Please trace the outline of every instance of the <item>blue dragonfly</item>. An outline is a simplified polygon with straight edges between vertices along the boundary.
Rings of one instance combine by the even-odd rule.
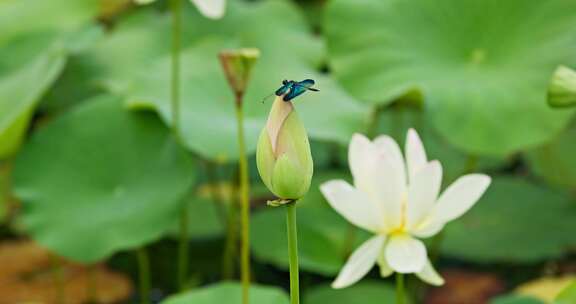
[[[283,101],[289,101],[309,90],[312,91],[318,92],[318,89],[312,87],[315,83],[315,81],[311,79],[307,79],[298,82],[293,80],[283,80],[280,88],[276,90],[275,95],[280,96],[284,95]]]

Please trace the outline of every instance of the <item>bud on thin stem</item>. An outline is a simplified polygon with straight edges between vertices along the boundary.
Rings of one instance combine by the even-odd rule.
[[[270,190],[279,198],[285,200],[290,199],[294,200],[302,198],[308,192],[313,172],[313,163],[308,139],[306,131],[291,102],[283,101],[282,96],[278,96],[275,100],[269,115],[267,123],[260,136],[257,149],[257,162],[258,170],[263,181]]]
[[[240,185],[241,217],[241,270],[242,292],[242,304],[249,304],[250,275],[249,227],[250,211],[250,200],[249,196],[250,190],[248,164],[245,145],[242,102],[243,98],[251,72],[259,55],[259,50],[255,49],[242,49],[238,50],[229,50],[220,52],[219,57],[220,61],[229,84],[235,96],[237,126],[238,134]]]
[[[221,63],[228,82],[235,96],[236,105],[240,106],[253,68],[260,55],[260,51],[258,49],[250,48],[245,49],[231,50],[227,50],[220,52],[219,57]]]

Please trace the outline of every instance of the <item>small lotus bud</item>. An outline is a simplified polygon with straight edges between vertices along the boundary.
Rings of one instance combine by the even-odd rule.
[[[259,49],[249,48],[244,49],[232,50],[227,50],[220,52],[219,57],[229,84],[235,94],[237,102],[241,102],[242,97],[247,87],[251,72],[256,62],[260,55]]]
[[[548,94],[548,103],[553,107],[565,107],[576,106],[576,71],[564,66],[559,66],[555,72],[549,87]]]
[[[298,117],[291,102],[283,101],[281,96],[277,96],[270,112],[267,123],[260,135],[257,148],[257,165],[260,176],[267,187],[279,198],[295,200],[303,197],[309,189],[313,173],[313,162],[309,143],[306,131],[302,123]]]

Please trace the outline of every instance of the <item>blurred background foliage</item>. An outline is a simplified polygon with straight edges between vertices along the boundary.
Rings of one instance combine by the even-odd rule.
[[[46,303],[127,303],[137,301],[132,285],[138,276],[135,249],[147,247],[151,259],[153,287],[150,297],[156,303],[176,293],[175,264],[178,211],[188,205],[191,253],[189,292],[171,297],[163,303],[237,303],[240,292],[238,283],[220,281],[238,277],[223,275],[222,260],[237,201],[237,146],[233,99],[216,56],[220,50],[251,46],[262,50],[245,98],[247,149],[253,154],[258,133],[264,124],[269,107],[261,101],[278,87],[282,79],[314,78],[322,92],[301,97],[295,103],[311,137],[316,172],[310,193],[299,204],[300,253],[304,303],[384,303],[394,298],[394,291],[374,273],[365,282],[337,292],[327,287],[354,246],[366,237],[329,208],[318,191],[320,182],[336,177],[349,178],[346,147],[352,133],[390,134],[402,143],[408,127],[417,128],[431,157],[441,161],[445,169],[445,185],[464,172],[483,171],[495,178],[486,196],[462,220],[449,225],[442,237],[428,242],[448,284],[432,291],[414,281],[409,282],[417,303],[482,303],[513,304],[550,303],[575,303],[574,286],[566,288],[576,272],[576,126],[571,109],[550,109],[545,96],[553,72],[559,64],[576,68],[576,3],[572,0],[385,0],[259,0],[230,0],[223,20],[205,20],[190,4],[185,6],[182,63],[182,128],[184,148],[176,144],[170,133],[170,15],[164,2],[138,8],[128,0],[2,0],[0,6],[0,215],[2,219],[0,258],[0,269],[0,303],[35,301]],[[284,220],[281,210],[264,208],[269,194],[259,180],[251,157],[252,241],[254,287],[252,303],[286,303],[287,262]]]

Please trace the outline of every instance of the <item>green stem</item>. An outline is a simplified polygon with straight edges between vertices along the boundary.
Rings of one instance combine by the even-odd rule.
[[[11,197],[10,172],[11,170],[9,161],[0,161],[0,223],[2,223],[7,215],[10,208],[9,204],[10,204]]]
[[[230,280],[234,275],[234,260],[236,250],[237,238],[237,213],[238,209],[234,200],[231,204],[230,209],[228,213],[227,228],[225,244],[223,259],[223,280]]]
[[[227,224],[227,229],[223,259],[223,279],[228,280],[232,279],[235,273],[235,261],[237,249],[238,231],[238,215],[239,207],[238,209],[239,202],[233,197],[229,205]],[[238,167],[235,167],[232,176],[233,176],[233,180],[231,184],[232,188],[229,192],[233,193],[237,193],[239,181],[238,180]]]
[[[181,0],[171,0],[172,20],[172,30],[171,67],[171,98],[172,130],[177,140],[182,143],[181,131],[180,128],[180,53],[181,45],[182,17]]]
[[[225,204],[226,191],[219,181],[217,172],[218,166],[216,163],[207,160],[204,161],[205,165],[207,181],[209,185],[210,196],[221,225],[226,228],[225,244],[224,246],[222,258],[222,280],[232,280],[234,273],[233,269],[234,265],[234,258],[236,238],[236,211],[235,204],[231,205],[229,210],[227,212]],[[236,193],[233,190],[232,193]]]
[[[182,28],[182,15],[181,0],[171,0],[170,4],[172,15],[172,34],[171,57],[171,109],[172,131],[177,142],[182,146],[184,142],[182,137],[180,124],[181,120],[180,113],[180,78],[181,74],[180,69],[181,36]],[[178,265],[177,278],[180,291],[183,291],[186,287],[186,281],[188,266],[189,247],[188,214],[188,205],[185,201],[180,216],[180,225],[178,259]]]
[[[291,304],[299,304],[299,276],[298,253],[297,234],[296,211],[296,201],[293,202],[286,205],[287,211],[287,231],[288,243],[289,259],[290,281],[290,290]]]
[[[189,219],[188,210],[189,206],[187,200],[183,206],[180,216],[179,238],[178,255],[178,286],[180,291],[184,291],[186,288],[187,277],[189,264]]]
[[[405,296],[404,275],[405,274],[400,273],[396,273],[396,303],[399,304],[404,304],[406,303]]]
[[[248,166],[245,144],[243,120],[242,101],[240,97],[236,102],[236,112],[238,136],[239,158],[240,182],[241,217],[241,271],[242,293],[242,303],[247,304],[249,303],[250,274],[250,225],[250,201],[249,194],[250,190]]]
[[[149,304],[150,302],[149,298],[150,292],[150,264],[149,257],[147,251],[145,247],[140,247],[136,252],[138,265],[139,277],[140,303],[145,304]]]
[[[217,165],[207,160],[204,161],[206,170],[206,176],[209,187],[210,196],[213,202],[214,207],[219,220],[222,226],[226,225],[227,218],[224,203],[222,197],[221,185],[217,177]]]

